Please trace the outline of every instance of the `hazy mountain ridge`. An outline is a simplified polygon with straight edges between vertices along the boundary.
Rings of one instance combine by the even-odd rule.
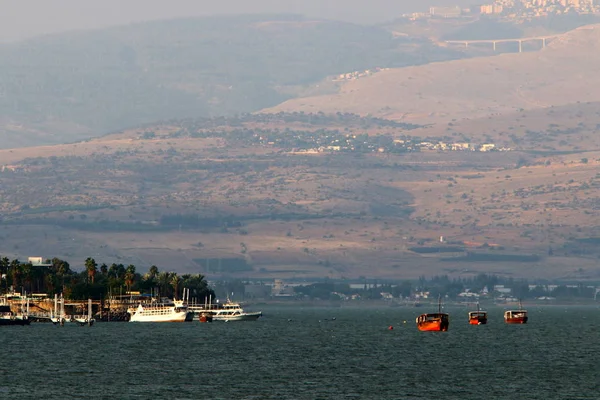
[[[277,104],[291,97],[304,86],[317,82],[329,75],[381,66],[396,66],[418,64],[438,59],[457,58],[459,53],[439,48],[425,41],[413,42],[406,38],[395,38],[384,29],[332,21],[312,20],[292,15],[253,16],[194,18],[142,23],[94,31],[72,32],[46,36],[0,47],[0,101],[3,147],[71,141],[158,120],[211,115],[227,115],[256,110]]]
[[[594,89],[600,85],[600,78],[596,72],[596,65],[600,64],[600,26],[593,25],[574,30],[553,40],[542,51],[452,61],[388,70],[374,76],[344,84],[337,94],[294,99],[264,111],[269,112],[287,111],[322,112],[351,112],[401,120],[403,119],[427,122],[455,119],[483,117],[500,113],[509,113],[522,109],[535,109],[581,102],[600,101],[600,92]]]

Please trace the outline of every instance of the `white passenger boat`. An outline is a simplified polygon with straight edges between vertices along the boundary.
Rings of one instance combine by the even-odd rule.
[[[223,304],[216,308],[209,310],[212,316],[212,321],[243,321],[256,320],[263,315],[261,311],[253,312],[245,312],[239,303],[229,302],[229,301]]]
[[[131,308],[127,311],[130,315],[130,322],[184,322],[190,318],[192,314],[188,311],[188,307],[180,302],[176,303],[149,303],[147,304],[141,303],[135,308]]]

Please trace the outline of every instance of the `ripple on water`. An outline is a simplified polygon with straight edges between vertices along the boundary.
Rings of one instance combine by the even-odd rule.
[[[1,327],[0,398],[23,399],[149,399],[357,399],[474,399],[489,398],[512,399],[598,399],[599,345],[600,310],[593,307],[545,307],[530,309],[531,321],[525,325],[505,325],[502,320],[502,308],[489,309],[489,325],[469,326],[464,308],[448,309],[451,316],[450,331],[443,333],[419,332],[413,322],[420,309],[405,308],[360,309],[356,308],[273,308],[264,309],[265,317],[255,322],[162,324],[99,323],[92,327],[61,327],[38,323],[27,327]]]

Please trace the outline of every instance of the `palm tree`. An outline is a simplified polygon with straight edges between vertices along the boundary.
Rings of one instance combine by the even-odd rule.
[[[126,270],[125,273],[124,278],[126,286],[128,291],[131,291],[131,286],[133,285],[135,278],[135,266],[133,265],[129,265]]]
[[[214,298],[214,293],[209,288],[204,276],[201,274],[186,274],[181,276],[182,279],[181,284],[184,287],[189,289],[191,294],[198,299],[202,299],[206,298],[211,294]],[[243,290],[236,290],[240,292],[243,292]]]
[[[23,280],[25,284],[25,289],[30,292],[31,292],[31,288],[33,280],[34,274],[33,269],[33,265],[29,262],[21,265],[21,271],[23,276]]]
[[[159,273],[157,266],[153,265],[149,268],[149,270],[147,275],[147,279],[153,281],[154,281],[157,276]]]
[[[70,274],[71,272],[69,263],[63,260],[57,258],[53,258],[51,262],[53,264],[52,265],[51,269],[58,275],[62,276]]]
[[[56,275],[50,274],[49,274],[44,277],[44,283],[46,292],[50,295],[54,294],[57,286],[57,279]]]
[[[8,272],[8,268],[10,264],[10,260],[6,257],[4,257],[0,259],[0,272],[1,274],[5,274]]]
[[[127,291],[130,292],[131,290],[131,286],[132,286],[134,282],[135,276],[134,274],[130,272],[126,272],[125,275],[125,279],[124,277],[126,288],[127,286]]]
[[[9,267],[10,269],[10,273],[12,281],[13,290],[16,290],[19,285],[20,287],[22,273],[21,270],[21,264],[19,260],[17,259],[13,259],[15,260],[12,260]]]
[[[97,265],[96,261],[92,258],[88,257],[85,261],[85,266],[87,271],[88,277],[88,281],[92,280],[91,281],[92,285],[94,283],[95,277],[97,270]]]
[[[117,273],[118,267],[116,263],[112,263],[108,270],[108,276],[113,278],[117,278]]]
[[[116,268],[116,277],[121,280],[124,280],[126,269],[124,265],[122,264],[118,264]]]
[[[167,289],[169,285],[170,281],[170,273],[168,272],[160,272],[157,277],[161,295],[163,295],[167,293]]]
[[[174,299],[177,299],[177,296],[179,287],[181,280],[181,278],[176,274],[178,273],[173,272],[171,275],[170,283],[173,288],[174,292]]]
[[[57,258],[54,258],[52,261],[53,267],[51,268],[56,269],[56,272],[57,276],[61,278],[60,280],[62,283],[62,290],[64,293],[65,287],[65,278],[72,274],[71,273],[69,262],[64,261]]]

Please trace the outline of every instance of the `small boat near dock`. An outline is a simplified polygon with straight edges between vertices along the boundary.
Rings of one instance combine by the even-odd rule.
[[[31,321],[29,317],[29,303],[26,293],[25,296],[21,297],[20,312],[21,313],[12,311],[10,303],[7,300],[7,296],[5,295],[0,298],[0,326],[21,326],[30,325]]]
[[[256,320],[262,316],[262,311],[252,312],[245,312],[239,303],[232,302],[228,301],[220,306],[220,308],[210,310],[212,315],[212,321],[252,321]]]
[[[212,303],[211,298],[208,298],[204,304],[198,304],[188,305],[189,310],[194,313],[194,320],[198,319],[201,322],[226,321],[251,321],[256,320],[262,316],[262,311],[248,312],[243,309],[240,303],[232,302],[228,297],[226,303]]]
[[[77,323],[81,326],[83,326],[87,325],[91,327],[95,322],[95,320],[92,315],[92,300],[88,298],[88,311],[87,315],[76,316],[72,318],[72,321]]]
[[[0,305],[0,326],[16,326],[14,325],[21,326],[30,325],[31,321],[26,314],[21,315],[17,315],[17,314],[11,311],[11,307],[8,305]]]

